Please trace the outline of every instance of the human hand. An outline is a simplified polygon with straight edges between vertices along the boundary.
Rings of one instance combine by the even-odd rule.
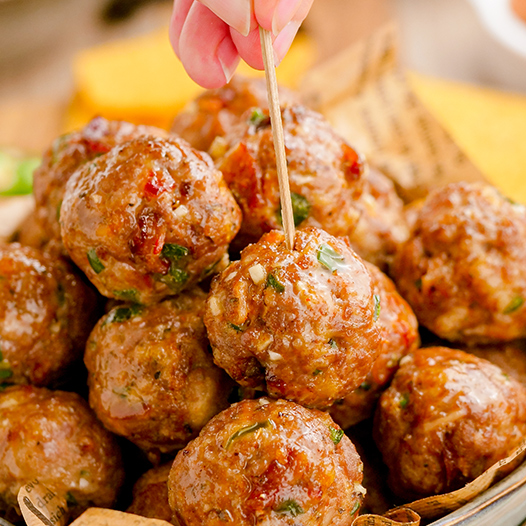
[[[170,40],[175,52],[179,57],[190,77],[205,88],[217,88],[229,82],[241,58],[255,69],[264,69],[259,36],[259,26],[272,32],[276,65],[282,60],[289,48],[302,22],[308,14],[313,0],[175,0],[170,27]]]

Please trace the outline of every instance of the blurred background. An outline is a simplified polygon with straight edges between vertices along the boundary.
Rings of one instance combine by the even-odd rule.
[[[60,133],[80,125],[96,113],[168,126],[173,114],[185,100],[199,92],[185,77],[169,48],[166,32],[172,4],[167,0],[0,0],[0,147],[13,147],[39,154]],[[405,70],[412,72],[409,78],[413,88],[446,127],[455,128],[455,118],[448,114],[448,106],[456,116],[463,107],[471,127],[478,117],[486,124],[498,116],[508,119],[502,139],[504,144],[526,131],[519,126],[526,118],[526,23],[512,13],[511,0],[316,0],[300,37],[283,68],[285,83],[293,84],[303,71],[323,62],[391,20],[400,27],[400,61]],[[526,173],[526,145],[518,144],[512,152]],[[477,88],[475,98],[470,90],[472,85]]]

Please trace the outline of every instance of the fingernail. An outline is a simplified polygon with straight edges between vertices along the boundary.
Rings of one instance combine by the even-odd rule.
[[[292,43],[301,24],[301,21],[290,21],[285,27],[274,41],[273,46],[275,58],[275,64],[277,67],[286,54]]]
[[[244,36],[246,36],[250,33],[252,19],[251,4],[250,0],[224,0],[220,1],[214,0],[200,0],[198,1],[207,7],[226,23],[235,29]]]
[[[285,1],[279,2],[274,13],[272,21],[272,31],[275,36],[278,36],[279,34],[287,25],[292,19],[292,18],[298,9],[300,5],[302,0],[289,0]]]
[[[222,68],[223,72],[225,76],[225,83],[229,83],[232,78],[239,62],[239,57],[236,50],[234,45],[229,38],[225,38],[219,45],[217,49],[216,55]]]

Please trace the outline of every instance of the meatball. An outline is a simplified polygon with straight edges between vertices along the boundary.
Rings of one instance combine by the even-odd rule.
[[[78,515],[90,506],[112,507],[124,478],[120,452],[114,439],[96,419],[85,402],[77,394],[28,386],[13,386],[0,393],[0,511],[9,514],[19,513],[17,494],[22,485],[35,478],[67,500],[73,515]]]
[[[421,324],[442,338],[469,344],[507,341],[526,335],[526,265],[526,207],[509,201],[494,188],[484,184],[455,183],[432,192],[417,212],[417,217],[410,238],[401,248],[394,262],[393,273],[400,292],[412,306]]]
[[[306,408],[292,402],[262,398],[257,400],[246,400],[232,406],[212,419],[199,436],[176,456],[169,478],[169,500],[175,523],[184,526],[219,526],[227,522],[241,526],[259,524],[288,525],[351,525],[361,504],[365,490],[362,486],[362,463],[352,443],[326,413]]]
[[[356,205],[361,212],[361,216],[356,228],[349,235],[352,247],[363,258],[387,272],[398,249],[409,238],[409,231],[404,210],[404,203],[397,195],[392,181],[376,169],[370,169],[368,173],[363,193]]]
[[[115,433],[124,436],[149,453],[151,460],[156,461],[161,453],[168,453],[184,446],[190,439],[194,438],[211,417],[229,405],[227,399],[230,392],[230,380],[224,372],[214,365],[202,319],[206,295],[198,288],[151,306],[132,305],[115,307],[98,322],[87,343],[85,355],[85,363],[89,372],[88,380],[90,405],[106,427]]]
[[[526,387],[526,340],[521,340],[497,345],[481,346],[471,347],[463,349],[479,357],[489,361],[500,367],[504,373],[514,378]]]
[[[411,499],[453,491],[474,479],[498,461],[508,456],[522,441],[526,433],[526,389],[495,365],[462,351],[438,347],[429,347],[405,356],[390,386],[381,396],[375,416],[375,440],[389,469],[389,482],[392,490],[402,498]]]
[[[171,522],[172,513],[169,505],[168,492],[168,478],[172,465],[172,461],[158,467],[154,467],[142,475],[133,487],[133,499],[131,504],[126,511],[130,513],[149,518],[159,519],[164,521]]]
[[[240,212],[229,190],[207,154],[197,152],[181,139],[161,139],[154,137],[141,137],[116,147],[107,154],[80,168],[68,181],[61,210],[61,219],[63,242],[71,257],[105,297],[127,299],[142,303],[153,303],[169,295],[173,295],[203,279],[223,263],[227,253],[228,244],[238,231],[241,217]]]
[[[85,343],[98,315],[96,294],[85,284],[64,259],[52,257],[36,249],[14,243],[0,245],[0,386],[7,384],[33,384],[41,386],[52,384],[65,374],[70,365],[81,358]]]
[[[420,341],[416,317],[407,303],[398,293],[393,282],[373,264],[365,263],[372,277],[374,294],[379,300],[379,316],[378,321],[381,338],[381,350],[369,373],[360,386],[344,398],[333,405],[329,410],[332,417],[341,427],[345,429],[373,415],[376,403],[381,393],[388,385],[395,373],[402,357],[418,348]]]
[[[358,387],[365,379],[380,349],[379,330],[377,320],[377,301],[373,295],[371,276],[363,262],[351,249],[347,240],[334,237],[319,229],[307,228],[296,232],[294,250],[287,250],[283,232],[276,230],[265,234],[258,243],[249,246],[242,252],[240,260],[233,263],[213,281],[208,299],[205,320],[216,363],[241,385],[254,388],[263,387],[273,397],[289,399],[310,407],[326,408]]]
[[[224,138],[241,120],[241,116],[248,110],[252,108],[268,108],[267,90],[265,80],[245,77],[236,75],[229,83],[218,89],[208,90],[201,94],[196,100],[191,102],[175,119],[172,127],[172,131],[187,140],[194,148],[207,152],[216,137]],[[296,102],[299,98],[289,90],[279,87],[280,101],[284,105]]]
[[[40,167],[34,172],[33,181],[37,222],[41,224],[48,240],[52,240],[53,248],[57,247],[66,254],[61,243],[59,217],[66,184],[69,179],[76,169],[84,164],[109,151],[116,145],[137,137],[149,134],[162,137],[168,134],[163,130],[148,126],[137,126],[123,121],[109,121],[101,117],[96,117],[80,130],[71,132],[56,139],[50,148],[45,152]]]
[[[355,203],[362,193],[364,182],[364,162],[357,152],[335,133],[329,124],[320,114],[299,105],[282,108],[285,146],[295,224],[322,228],[331,234],[337,236],[349,234],[357,225],[361,212]],[[243,213],[243,220],[236,245],[243,247],[248,243],[257,241],[262,234],[271,230],[281,228],[281,213],[276,161],[268,110],[247,114],[245,122],[237,127],[227,138],[230,148],[225,155],[217,164]]]

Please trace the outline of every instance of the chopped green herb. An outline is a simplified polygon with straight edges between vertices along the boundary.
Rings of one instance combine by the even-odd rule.
[[[231,323],[229,323],[229,326],[233,329],[238,332],[243,332],[244,330],[245,329],[241,326]]]
[[[157,274],[155,276],[158,280],[164,283],[173,290],[177,292],[180,290],[182,285],[188,280],[189,276],[187,272],[176,267],[172,261],[170,268],[169,273],[165,275]]]
[[[294,222],[295,226],[299,226],[309,215],[311,207],[311,205],[305,197],[300,194],[292,192],[291,194],[291,198],[293,213]]]
[[[403,409],[405,409],[409,403],[409,400],[410,398],[408,393],[404,393],[402,396],[402,398],[399,403],[399,406]]]
[[[422,290],[422,280],[423,279],[419,278],[414,282],[415,287],[420,291]]]
[[[2,368],[4,369],[0,369],[0,379],[7,379],[13,376],[13,373],[11,369],[9,368]]]
[[[374,301],[374,313],[373,317],[374,321],[377,321],[380,315],[381,307],[381,300],[380,295],[376,294],[373,295]]]
[[[360,506],[360,502],[358,501],[356,501],[350,513],[350,515],[353,515],[359,510]]]
[[[161,371],[156,371],[154,374],[154,378],[157,379],[159,379],[161,375]]]
[[[254,432],[260,429],[264,429],[270,427],[270,426],[274,427],[274,422],[268,418],[266,421],[260,422],[255,423],[241,428],[231,435],[227,441],[224,449],[229,449],[229,448],[233,442],[243,436]]]
[[[269,116],[264,113],[262,109],[258,107],[254,107],[251,111],[249,118],[249,123],[257,127],[264,123],[265,121],[269,122]]]
[[[185,247],[181,246],[177,244],[165,243],[161,251],[161,256],[165,258],[170,260],[174,259],[176,260],[188,255],[189,253],[189,249]]]
[[[112,389],[112,392],[118,396],[123,399],[127,398],[130,392],[131,388],[130,386],[127,386],[123,387],[119,387]]]
[[[61,284],[63,283],[58,283],[57,290],[57,300],[60,306],[61,305],[62,306],[64,304],[65,300],[65,290],[63,285]]]
[[[14,384],[4,383],[0,383],[0,392],[4,391],[4,390]]]
[[[279,506],[274,510],[278,513],[288,514],[293,517],[297,517],[299,515],[304,513],[304,511],[300,505],[296,501],[292,499],[288,499],[279,504]]]
[[[360,384],[359,388],[364,391],[368,391],[370,390],[372,386],[369,382],[365,381]]]
[[[516,311],[522,307],[524,303],[524,298],[521,296],[516,296],[509,304],[504,310],[503,313],[504,315],[510,314]]]
[[[267,286],[271,286],[272,287],[279,293],[281,293],[285,291],[285,286],[280,282],[277,279],[273,274],[268,274],[267,279],[267,283],[266,281]]]
[[[0,362],[4,361],[3,360],[3,354],[1,350],[0,351]]]
[[[135,289],[127,289],[123,290],[114,290],[113,292],[116,298],[123,300],[132,301],[136,301],[138,296],[138,291]]]
[[[317,376],[323,372],[321,369],[316,369],[312,374],[313,376]]]
[[[81,470],[80,472],[80,476],[83,477],[88,477],[90,476],[90,472],[87,470]]]
[[[318,249],[317,254],[317,258],[320,263],[329,270],[333,273],[340,268],[345,264],[345,258],[331,247],[326,244],[322,244]]]
[[[329,426],[331,440],[337,445],[340,442],[344,435],[344,431],[342,429],[338,429],[331,426]]]
[[[98,274],[103,271],[105,267],[98,257],[95,249],[90,249],[87,253],[87,257],[90,264],[93,270]]]
[[[140,305],[133,305],[129,307],[119,307],[112,311],[107,322],[113,323],[114,322],[122,322],[128,320],[141,312],[142,308]]]
[[[66,494],[66,501],[69,507],[70,506],[76,506],[78,503],[76,499],[72,493],[68,491]]]
[[[328,343],[330,347],[334,349],[338,349],[338,345],[336,341],[335,340],[331,338]]]

